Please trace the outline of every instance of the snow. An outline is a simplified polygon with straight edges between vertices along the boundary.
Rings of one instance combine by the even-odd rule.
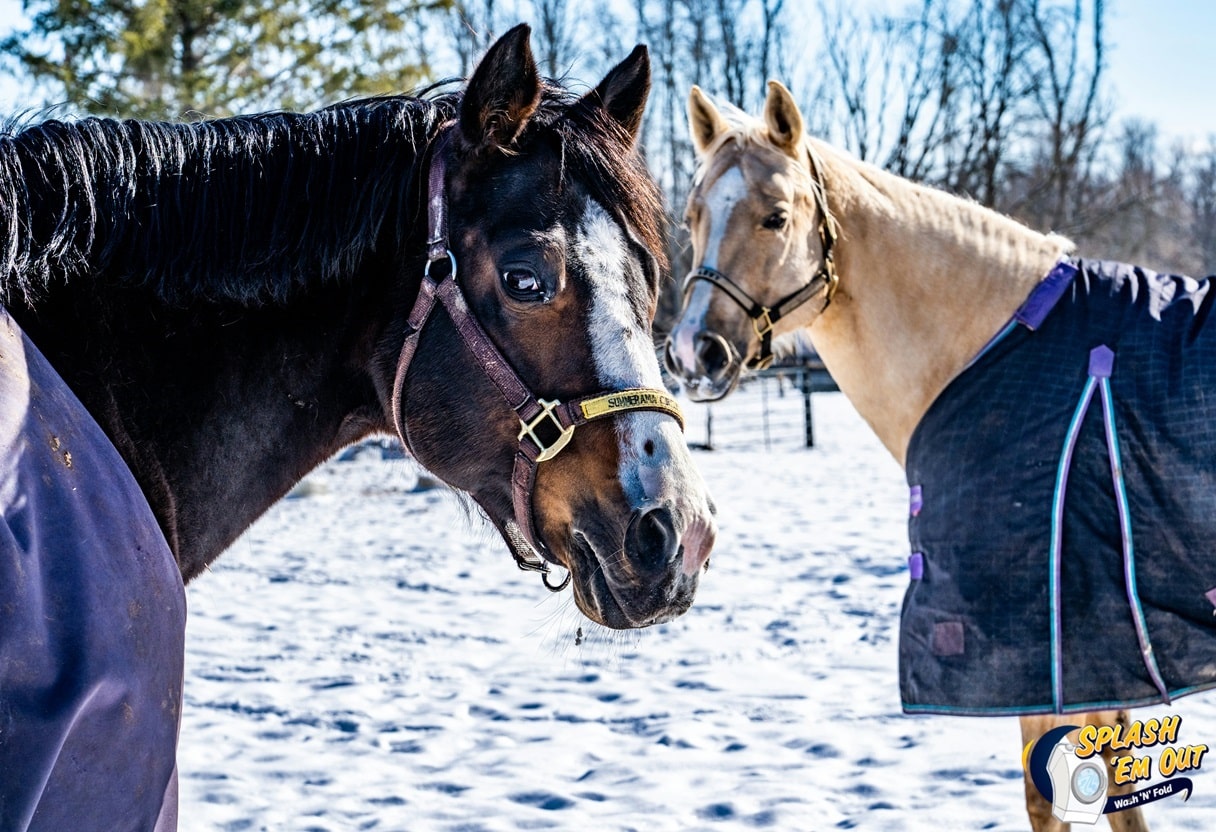
[[[815,394],[816,449],[800,449],[797,440],[694,454],[719,508],[719,540],[693,609],[677,621],[641,632],[613,633],[583,620],[567,593],[551,595],[534,575],[518,571],[502,543],[447,490],[417,488],[412,463],[369,453],[316,470],[294,497],[281,502],[189,589],[186,682],[180,749],[181,830],[633,830],[1026,830],[1017,720],[902,715],[895,672],[898,617],[906,580],[906,490],[901,471],[840,394]],[[1146,808],[1151,826],[1210,830],[1216,779],[1200,769],[1190,801],[1173,798]],[[1216,744],[1216,696],[1200,694],[1135,716],[1183,715],[1181,742]],[[800,414],[801,400],[793,395],[772,403]],[[690,440],[703,419],[692,409]]]

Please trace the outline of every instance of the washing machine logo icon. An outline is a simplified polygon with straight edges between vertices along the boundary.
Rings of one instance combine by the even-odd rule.
[[[1107,780],[1105,771],[1092,762],[1079,767],[1074,773],[1071,782],[1071,790],[1073,795],[1083,803],[1090,804],[1105,796],[1107,785]]]
[[[1119,728],[1068,725],[1056,727],[1025,747],[1022,764],[1041,795],[1051,803],[1053,817],[1065,823],[1095,825],[1102,815],[1132,808],[1179,794],[1188,800],[1194,786],[1189,777],[1175,776],[1180,771],[1200,769],[1207,745],[1177,745],[1181,717],[1168,717],[1163,720],[1138,721]],[[1152,779],[1154,760],[1137,751],[1144,748],[1157,748],[1157,773],[1168,778],[1131,793],[1109,794],[1112,782],[1123,786]],[[1105,747],[1114,752],[1131,750],[1132,754],[1114,754],[1109,762],[1100,753]],[[1078,731],[1079,744],[1071,743],[1068,734]]]
[[[1076,752],[1078,748],[1062,736],[1052,748],[1047,765],[1048,774],[1052,784],[1052,813],[1055,818],[1066,823],[1096,823],[1103,813],[1105,808],[1109,779],[1101,758],[1080,758]]]

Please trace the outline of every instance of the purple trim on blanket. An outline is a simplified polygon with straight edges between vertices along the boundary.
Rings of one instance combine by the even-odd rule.
[[[1169,691],[1157,664],[1137,587],[1136,571],[1130,509],[1128,502],[1111,389],[1109,378],[1105,376],[1099,386],[1101,396],[1110,467],[1119,520],[1124,571],[1124,581],[1130,611],[1135,625],[1142,658],[1147,672],[1160,693],[1164,704],[1170,704]],[[1095,374],[1094,366],[1095,356],[1105,351],[1098,359],[1106,362],[1105,371],[1109,373],[1113,364],[1114,353],[1105,347],[1101,346],[1091,351],[1091,375]]]
[[[923,505],[923,490],[921,485],[915,485],[910,487],[910,503],[909,510],[910,516],[915,517],[919,515]]]
[[[924,558],[923,553],[917,552],[910,555],[908,559],[908,563],[910,580],[917,581],[923,579],[924,569]],[[1210,594],[1216,594],[1216,589],[1213,589]],[[1212,602],[1216,605],[1216,600]]]
[[[1216,608],[1216,586],[1215,588],[1210,589],[1204,593],[1206,599]],[[1216,611],[1214,611],[1214,615],[1216,615]]]
[[[1110,378],[1113,372],[1114,352],[1104,344],[1090,350],[1089,363],[1089,376],[1096,378]]]
[[[1039,328],[1048,314],[1072,283],[1078,272],[1077,266],[1069,261],[1060,261],[1034,289],[1014,315],[1014,319],[1031,330]]]

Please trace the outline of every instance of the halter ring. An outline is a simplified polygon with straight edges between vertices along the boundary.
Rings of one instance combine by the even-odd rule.
[[[454,279],[457,274],[457,262],[454,253],[449,249],[444,248],[450,265],[450,270],[449,277]],[[429,279],[431,268],[434,263],[438,262],[442,262],[442,258],[438,259],[428,259],[424,268],[423,279]]]

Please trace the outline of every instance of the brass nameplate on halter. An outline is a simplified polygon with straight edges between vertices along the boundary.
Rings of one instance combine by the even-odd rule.
[[[641,409],[661,411],[674,417],[683,429],[684,423],[682,412],[676,399],[661,390],[649,388],[639,388],[619,391],[592,398],[581,403],[582,414],[588,421],[618,413]]]

